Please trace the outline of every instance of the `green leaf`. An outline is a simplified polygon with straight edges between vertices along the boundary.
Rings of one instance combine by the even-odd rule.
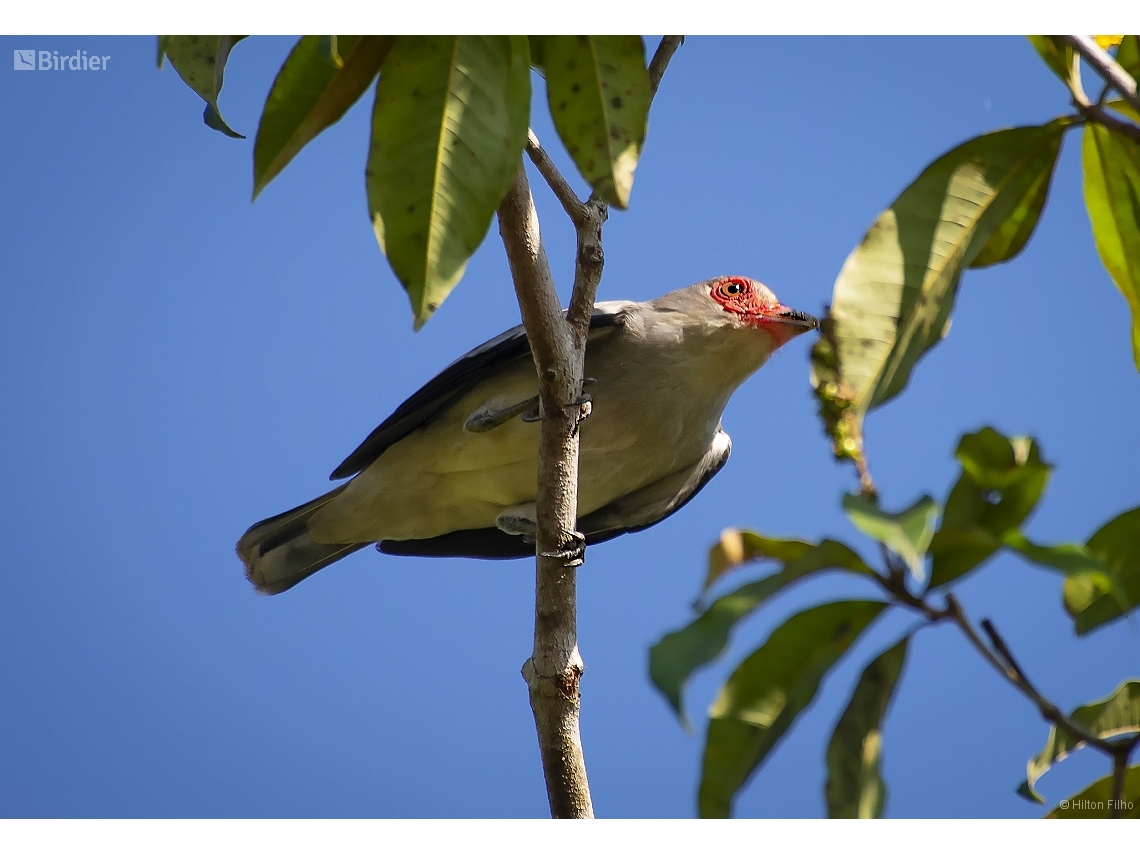
[[[1105,524],[1091,537],[1086,545],[1072,544],[1043,545],[1032,543],[1019,531],[1009,531],[1002,538],[1005,545],[1033,563],[1060,571],[1066,576],[1063,591],[1064,606],[1073,618],[1077,634],[1082,635],[1131,611],[1140,605],[1140,507],[1122,514]]]
[[[1135,124],[1140,124],[1140,111],[1127,102],[1122,99],[1111,99],[1106,102],[1104,106],[1123,114]]]
[[[1067,577],[1064,588],[1064,600],[1067,611],[1074,617],[1077,635],[1083,635],[1104,624],[1116,619],[1140,605],[1140,506],[1119,515],[1107,523],[1089,538],[1086,547],[1088,554],[1100,561],[1105,568],[1110,584],[1104,585],[1099,574],[1078,572]]]
[[[1133,733],[1140,732],[1140,679],[1125,680],[1110,696],[1077,708],[1068,716],[1075,722],[1081,725],[1093,735],[1103,739],[1108,739]],[[1028,800],[1044,804],[1043,799],[1035,788],[1036,782],[1049,768],[1088,743],[1074,738],[1054,726],[1050,728],[1045,747],[1039,755],[1030,759],[1027,765],[1027,778],[1016,791]]]
[[[530,96],[529,55],[526,36],[398,36],[385,60],[377,86],[367,173],[368,201],[376,236],[394,271],[409,294],[417,330],[428,320],[460,279],[470,256],[485,237],[495,210],[517,176],[528,127]]]
[[[555,127],[580,172],[602,199],[621,209],[627,208],[635,170],[645,137],[651,96],[643,42],[640,36],[545,36],[543,54],[549,106]]]
[[[1059,544],[1048,546],[1036,544],[1028,540],[1020,531],[1009,531],[1003,538],[1004,545],[1019,553],[1028,560],[1038,565],[1057,570],[1066,575],[1064,590],[1064,601],[1066,609],[1074,618],[1086,609],[1091,601],[1102,594],[1111,595],[1116,601],[1115,617],[1129,609],[1128,599],[1112,571],[1107,565],[1090,553],[1087,547],[1077,544]]]
[[[849,519],[859,530],[890,548],[906,562],[914,579],[921,581],[924,576],[924,560],[934,532],[934,528],[940,509],[930,496],[924,496],[906,510],[893,514],[883,511],[868,499],[860,495],[846,494],[843,498],[843,507]]]
[[[1109,819],[1112,815],[1109,803],[1113,795],[1113,775],[1108,775],[1077,794],[1062,802],[1045,816],[1051,819]],[[1126,770],[1123,790],[1121,796],[1119,818],[1128,819],[1140,819],[1140,764]]]
[[[857,418],[903,391],[915,363],[945,335],[961,273],[981,258],[987,263],[1006,258],[1023,244],[1033,198],[1053,169],[1063,133],[1073,120],[1065,118],[1042,125],[993,132],[965,142],[932,163],[879,218],[846,261],[835,283],[830,316],[834,323],[834,354],[842,396]]]
[[[1068,85],[1074,74],[1074,50],[1068,45],[1058,40],[1055,36],[1035,35],[1026,36],[1040,56],[1059,78]]]
[[[375,78],[394,40],[393,36],[336,36],[336,55],[342,60],[338,66],[324,44],[330,37],[305,35],[296,44],[280,69],[268,95],[261,117],[254,146],[253,198],[313,139],[325,129],[339,120],[360,97]]]
[[[1140,79],[1140,38],[1136,35],[1125,35],[1115,55],[1115,60],[1123,69],[1127,73],[1135,79]]]
[[[217,102],[223,84],[224,70],[231,48],[247,36],[219,36],[191,35],[187,36],[159,36],[159,49],[168,59],[184,82],[206,102],[203,120],[206,125],[231,137],[245,139],[242,135],[232,130],[222,118]],[[161,54],[158,62],[161,68]]]
[[[1021,186],[1021,196],[970,264],[969,268],[978,269],[1009,260],[1021,252],[1035,229],[1045,205],[1058,158],[1060,137],[1053,157],[1036,175]]]
[[[737,561],[768,559],[780,561],[783,565],[779,572],[741,587],[715,600],[702,614],[686,627],[665,636],[650,649],[649,669],[651,680],[667,699],[686,730],[691,726],[684,712],[682,696],[684,685],[696,669],[714,660],[725,651],[732,631],[738,622],[752,613],[768,599],[801,579],[826,570],[844,570],[869,576],[874,573],[853,550],[841,543],[826,539],[817,545],[795,540],[770,539],[751,532],[728,530],[725,534],[736,532],[743,549],[748,550]],[[722,534],[722,540],[710,553],[710,565],[725,559],[717,554],[726,538]]]
[[[531,66],[539,72],[545,78],[545,45],[547,36],[537,35],[527,36],[529,45]]]
[[[804,541],[793,539],[769,538],[754,532],[730,528],[722,530],[720,539],[709,551],[708,568],[702,592],[702,596],[726,573],[747,562],[769,559],[785,562],[794,561],[813,548],[813,544]]]
[[[1003,536],[1023,523],[1038,503],[1050,475],[1051,466],[1042,460],[1039,447],[1034,439],[1026,437],[1008,438],[989,426],[963,436],[955,453],[963,471],[947,499],[940,528],[931,541],[932,570],[930,588],[937,588],[956,580],[985,561],[1001,547]]]
[[[910,638],[909,634],[869,664],[862,673],[845,710],[838,721],[827,749],[828,778],[825,789],[829,818],[880,818],[885,808],[886,787],[881,775],[880,766],[882,723],[892,699],[906,658]]]
[[[1132,317],[1132,346],[1134,361],[1140,369],[1140,146],[1130,139],[1094,122],[1089,122],[1085,130],[1083,151],[1085,200],[1101,260],[1130,306]]]
[[[156,66],[160,71],[163,67],[167,43],[171,37],[169,36],[161,35],[157,37],[157,47]]]
[[[793,616],[773,632],[766,642],[739,665],[721,690],[710,710],[699,795],[699,814],[703,817],[729,817],[734,797],[803,710],[810,705],[825,674],[888,604],[874,601],[841,601],[816,606]]]

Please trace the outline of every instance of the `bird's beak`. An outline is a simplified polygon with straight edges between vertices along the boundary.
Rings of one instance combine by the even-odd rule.
[[[792,328],[792,336],[820,327],[818,319],[811,315],[801,311],[782,306],[777,307],[777,311],[769,316],[769,320],[783,324]]]

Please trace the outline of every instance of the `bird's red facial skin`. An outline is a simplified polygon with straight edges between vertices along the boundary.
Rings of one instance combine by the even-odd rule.
[[[725,277],[716,281],[711,288],[711,297],[727,311],[738,315],[747,322],[754,324],[768,316],[777,306],[764,302],[751,280],[743,277]]]
[[[806,330],[802,327],[794,326],[786,322],[786,315],[792,311],[778,302],[772,302],[768,296],[762,295],[751,280],[745,277],[725,277],[715,281],[711,286],[710,295],[725,311],[738,315],[748,326],[765,332],[775,341],[773,346],[777,348]]]

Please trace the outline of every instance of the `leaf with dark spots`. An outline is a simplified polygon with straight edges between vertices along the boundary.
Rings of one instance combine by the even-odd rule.
[[[384,61],[376,91],[368,165],[368,201],[377,240],[410,298],[417,330],[434,313],[461,277],[471,254],[484,239],[497,206],[515,179],[528,129],[530,94],[530,57],[526,36],[398,36]]]
[[[234,138],[245,138],[229,127],[222,117],[217,102],[223,84],[225,63],[232,48],[247,36],[219,36],[192,35],[188,36],[160,36],[160,48],[184,82],[207,103],[202,119],[207,126]]]
[[[642,39],[637,36],[546,36],[544,42],[548,102],[557,132],[581,173],[601,198],[621,209],[627,206],[635,168],[644,142],[650,98],[650,90]],[[607,90],[623,91],[627,96],[608,97]]]

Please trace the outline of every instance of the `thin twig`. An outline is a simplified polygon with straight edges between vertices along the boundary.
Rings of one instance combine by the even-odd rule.
[[[1067,716],[1054,704],[1043,696],[1025,676],[991,623],[987,621],[983,623],[987,633],[994,639],[998,654],[994,653],[976,633],[966,616],[960,604],[952,594],[946,594],[947,609],[951,618],[985,659],[1016,688],[1037,706],[1041,716],[1077,740],[1092,745],[1113,756],[1119,749],[1116,745],[1095,735]]]
[[[665,35],[661,40],[650,62],[648,69],[651,91],[651,97],[655,95],[668,65],[672,57],[684,41],[684,35]]]
[[[1110,818],[1115,819],[1120,818],[1121,808],[1127,765],[1127,754],[1116,754],[1113,759],[1113,779],[1110,806]]]
[[[1099,105],[1074,103],[1077,109],[1085,118],[1096,122],[1140,143],[1140,127],[1118,117]]]
[[[1078,35],[1064,35],[1057,37],[1073,48],[1097,73],[1103,80],[1117,90],[1123,98],[1140,111],[1140,96],[1137,91],[1137,82],[1102,48],[1091,37]]]
[[[897,602],[909,608],[923,616],[931,624],[935,624],[950,618],[950,613],[944,609],[939,609],[929,603],[924,599],[913,594],[905,587],[905,577],[901,569],[896,569],[895,562],[885,547],[881,545],[883,550],[883,556],[888,569],[887,574],[874,574],[875,580],[883,590]]]
[[[561,204],[572,222],[577,226],[582,222],[586,214],[585,205],[578,197],[542,147],[533,130],[529,130],[526,146],[526,152]]]

